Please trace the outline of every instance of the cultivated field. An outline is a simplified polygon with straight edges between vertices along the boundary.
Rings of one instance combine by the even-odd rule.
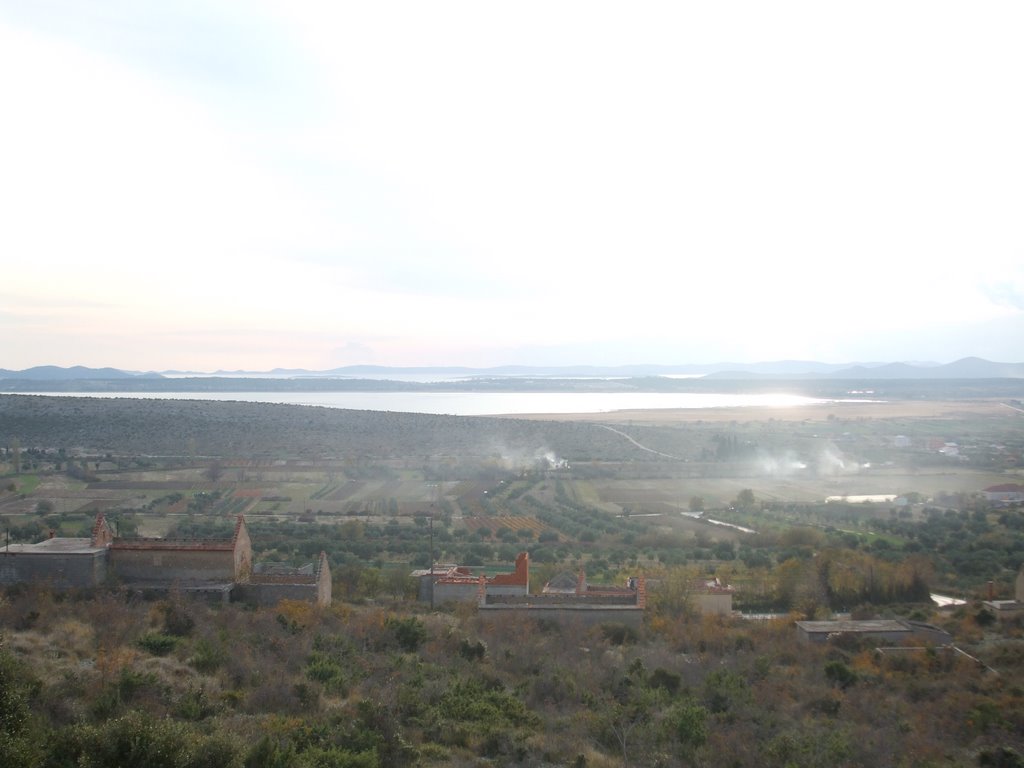
[[[748,489],[762,508],[822,504],[828,497],[911,494],[930,504],[1021,478],[1024,412],[991,399],[832,404],[776,409],[717,409],[506,418],[441,417],[250,404],[0,396],[0,445],[17,445],[28,465],[15,474],[9,449],[0,468],[8,477],[0,496],[0,514],[8,528],[47,518],[65,535],[86,531],[96,512],[131,512],[141,534],[158,535],[197,517],[229,518],[242,512],[253,520],[340,524],[356,520],[374,524],[414,525],[424,512],[443,517],[453,529],[511,531],[509,539],[545,531],[544,513],[563,508],[628,517],[638,525],[734,540],[736,532],[684,516],[695,507],[727,515],[740,493]],[[889,504],[864,505],[865,514],[890,515]]]

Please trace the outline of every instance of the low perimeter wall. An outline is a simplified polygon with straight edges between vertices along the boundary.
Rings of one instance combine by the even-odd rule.
[[[331,601],[330,594],[324,595],[316,583],[300,584],[268,583],[241,583],[235,585],[232,595],[232,600],[258,606],[272,606],[283,600],[295,600],[311,602],[321,605],[329,605]]]
[[[642,625],[644,610],[635,606],[619,606],[609,605],[601,606],[557,605],[531,605],[511,603],[497,603],[477,606],[481,616],[509,615],[565,625],[579,623],[585,626],[595,626],[603,624],[621,624],[636,628]]]

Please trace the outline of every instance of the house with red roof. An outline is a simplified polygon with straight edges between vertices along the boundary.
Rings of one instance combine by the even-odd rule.
[[[991,486],[982,490],[987,501],[994,504],[1003,505],[1024,503],[1024,485],[1012,483]]]

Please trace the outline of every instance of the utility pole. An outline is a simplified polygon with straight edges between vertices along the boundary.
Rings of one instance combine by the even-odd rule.
[[[434,553],[433,522],[434,516],[432,510],[428,520],[430,544],[430,608],[433,613],[434,607],[434,566],[435,562]]]

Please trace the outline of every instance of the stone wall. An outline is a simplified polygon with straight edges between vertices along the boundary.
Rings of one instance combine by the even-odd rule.
[[[105,581],[107,573],[106,550],[98,550],[90,552],[70,553],[34,552],[0,553],[0,584],[31,583],[50,586],[58,589],[79,588],[88,588],[98,586]]]
[[[243,581],[247,579],[253,570],[253,554],[251,541],[243,517],[239,515],[233,539],[234,549],[234,580]]]
[[[433,584],[434,605],[441,605],[447,602],[476,602],[479,587],[478,582],[450,582],[438,581]],[[427,597],[429,601],[429,592]]]
[[[332,592],[332,575],[328,560],[325,552],[321,551],[318,564],[317,573],[317,602],[321,605],[330,605],[333,599]]]
[[[134,547],[118,541],[109,549],[111,577],[123,583],[167,582],[182,581],[221,581],[230,582],[235,580],[235,554],[231,549]]]
[[[696,609],[703,615],[729,615],[732,611],[732,593],[696,593],[693,598]]]
[[[312,569],[308,566],[296,569],[278,569],[271,573],[261,574],[253,574],[247,582],[236,584],[232,597],[233,600],[264,606],[276,605],[280,600],[298,600],[316,603],[321,606],[329,606],[332,601],[332,580],[328,561],[325,553],[321,552]]]
[[[252,547],[243,516],[239,515],[232,539],[225,540],[115,539],[109,549],[111,575],[123,583],[172,582],[233,582],[246,580],[252,572]]]
[[[487,604],[547,606],[577,606],[583,608],[607,606],[628,607],[638,607],[637,595],[634,593],[618,595],[582,595],[558,593],[539,595],[495,595],[488,586],[487,593]]]
[[[236,584],[232,594],[232,600],[258,606],[272,606],[284,599],[319,603],[317,585],[313,583],[300,584],[292,583],[263,583],[250,582]]]
[[[486,588],[487,595],[506,596],[524,596],[528,595],[528,585],[498,585],[491,583],[487,583]]]
[[[542,605],[525,603],[500,602],[496,603],[480,605],[478,609],[482,616],[513,615],[538,621],[553,622],[561,625],[578,624],[585,626],[596,626],[604,624],[621,624],[637,629],[642,625],[644,610],[636,606],[586,606],[567,604]]]

